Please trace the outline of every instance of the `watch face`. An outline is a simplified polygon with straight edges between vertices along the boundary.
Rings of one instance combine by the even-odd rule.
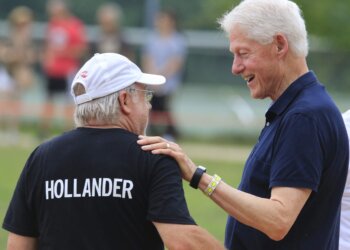
[[[198,168],[202,169],[205,173],[206,172],[206,168],[202,166],[198,166]]]

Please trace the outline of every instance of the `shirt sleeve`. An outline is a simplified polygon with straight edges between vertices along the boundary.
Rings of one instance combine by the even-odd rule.
[[[175,161],[167,157],[161,157],[156,163],[155,168],[152,174],[149,193],[149,203],[147,219],[152,221],[175,224],[186,224],[195,225],[194,221],[190,216],[184,194],[184,191],[182,185],[182,180],[179,168]]]
[[[153,33],[152,35],[149,35],[146,39],[146,40],[141,49],[142,49],[142,54],[149,56],[151,53],[153,42],[153,40],[155,40]]]
[[[175,37],[174,42],[175,40],[174,52],[173,50],[174,56],[184,59],[187,53],[186,39],[181,35],[179,34]]]
[[[270,176],[270,188],[277,186],[282,186],[302,188],[309,188],[316,192],[320,182],[323,167],[322,163],[323,159],[322,145],[319,139],[319,131],[313,119],[303,114],[294,114],[288,117],[282,122],[279,135],[276,138],[274,145],[276,150],[271,169]]]
[[[33,157],[34,153],[32,153],[25,166],[22,172],[18,181],[11,201],[4,219],[3,226],[4,229],[16,234],[24,236],[33,237],[38,237],[38,227],[36,221],[36,215],[33,208],[33,204],[29,202],[30,198],[28,194],[29,193],[28,186],[28,170],[30,167]]]

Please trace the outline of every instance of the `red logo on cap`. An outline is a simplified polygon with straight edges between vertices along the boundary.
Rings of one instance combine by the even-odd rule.
[[[82,71],[84,72],[81,72],[80,76],[83,78],[86,78],[88,74],[88,72],[86,71]]]

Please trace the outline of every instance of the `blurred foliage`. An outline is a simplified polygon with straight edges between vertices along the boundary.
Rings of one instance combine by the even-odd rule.
[[[230,1],[224,0],[199,0],[183,1],[185,0],[178,1],[168,0],[164,0],[160,2],[163,8],[171,8],[175,10],[181,14],[182,21],[181,23],[185,28],[192,29],[218,29],[217,19],[239,2],[239,0]]]
[[[329,1],[323,0],[319,1],[301,0],[294,1],[302,8],[308,28],[310,34],[325,38],[331,43],[332,47],[341,50],[348,50],[350,47],[350,24],[350,15],[347,14],[350,12],[350,0],[345,0]],[[175,0],[158,0],[161,6],[165,8],[171,8],[177,11],[179,15],[182,28],[187,29],[218,29],[217,19],[239,2],[239,0]],[[118,0],[117,3],[124,9],[124,25],[138,27],[143,26],[145,16],[145,6],[146,0]],[[34,10],[38,21],[46,21],[47,17],[45,13],[45,8],[46,0],[1,0],[0,19],[5,19],[9,11],[17,5],[26,5]],[[108,1],[82,0],[69,0],[70,4],[74,13],[82,19],[88,24],[95,24],[95,12],[99,5]]]
[[[326,38],[331,43],[332,47],[341,50],[350,50],[350,27],[349,23],[350,21],[350,17],[348,13],[350,12],[350,1],[346,0],[328,1],[324,0],[315,2],[316,1],[302,0],[297,0],[296,3],[302,8],[307,27],[309,33],[313,35],[322,37]]]

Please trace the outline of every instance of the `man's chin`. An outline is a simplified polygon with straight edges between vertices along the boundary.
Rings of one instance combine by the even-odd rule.
[[[250,94],[253,99],[261,99],[258,94],[259,93],[254,92],[256,91],[250,90]]]
[[[263,93],[260,92],[253,89],[250,89],[250,94],[253,99],[265,99],[267,96]]]

